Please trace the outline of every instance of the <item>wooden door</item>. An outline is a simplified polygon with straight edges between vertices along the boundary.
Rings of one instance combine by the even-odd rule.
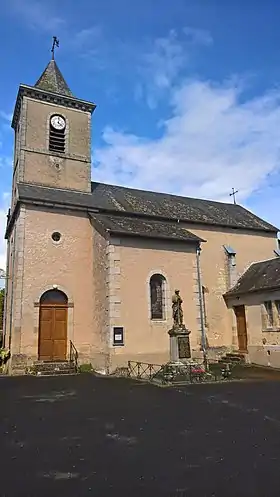
[[[39,334],[39,360],[49,361],[64,360],[66,359],[67,345],[67,307],[52,305],[40,307]]]
[[[242,305],[234,307],[234,310],[236,318],[237,331],[238,341],[239,351],[242,352],[247,352],[247,330],[246,319],[245,306]]]

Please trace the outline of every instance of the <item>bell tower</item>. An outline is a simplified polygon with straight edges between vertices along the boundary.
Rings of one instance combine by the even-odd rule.
[[[17,184],[21,182],[53,188],[64,189],[88,193],[91,191],[91,116],[95,108],[95,104],[76,98],[72,93],[67,84],[54,59],[54,44],[52,50],[52,58],[34,86],[20,85],[17,98],[12,122],[12,126],[15,132],[15,142],[12,204],[15,203],[17,192]]]

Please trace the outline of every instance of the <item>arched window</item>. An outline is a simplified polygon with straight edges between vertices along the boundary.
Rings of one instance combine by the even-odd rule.
[[[65,118],[59,115],[54,115],[50,117],[49,128],[49,151],[61,153],[65,153],[65,137],[66,123]]]
[[[207,290],[205,286],[202,286],[202,302],[203,310],[204,326],[208,327],[207,326],[207,320],[206,303],[206,296]]]
[[[40,302],[40,305],[64,305],[66,306],[68,302],[67,296],[61,291],[56,289],[51,290],[47,291],[41,296]]]
[[[165,285],[166,281],[164,277],[160,274],[154,274],[150,279],[150,293],[151,315],[151,319],[154,320],[161,319],[165,319]]]

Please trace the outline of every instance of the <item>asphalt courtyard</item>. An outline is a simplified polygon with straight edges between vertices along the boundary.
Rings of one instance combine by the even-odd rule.
[[[187,386],[175,389],[163,388],[124,379],[98,378],[88,374],[76,376],[38,378],[34,377],[0,378],[1,405],[0,438],[1,450],[0,497],[81,497],[91,495],[98,497],[209,497],[271,497],[280,496],[280,381],[257,381]]]

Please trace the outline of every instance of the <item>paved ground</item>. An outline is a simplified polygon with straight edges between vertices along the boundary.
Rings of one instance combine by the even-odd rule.
[[[147,385],[123,379],[96,378],[90,375],[69,377],[36,378],[32,377],[12,378],[0,378],[1,405],[0,436],[1,453],[0,486],[0,497],[81,497],[90,495],[98,497],[244,497],[278,497],[280,493],[280,382],[276,381],[189,386],[175,390]]]

